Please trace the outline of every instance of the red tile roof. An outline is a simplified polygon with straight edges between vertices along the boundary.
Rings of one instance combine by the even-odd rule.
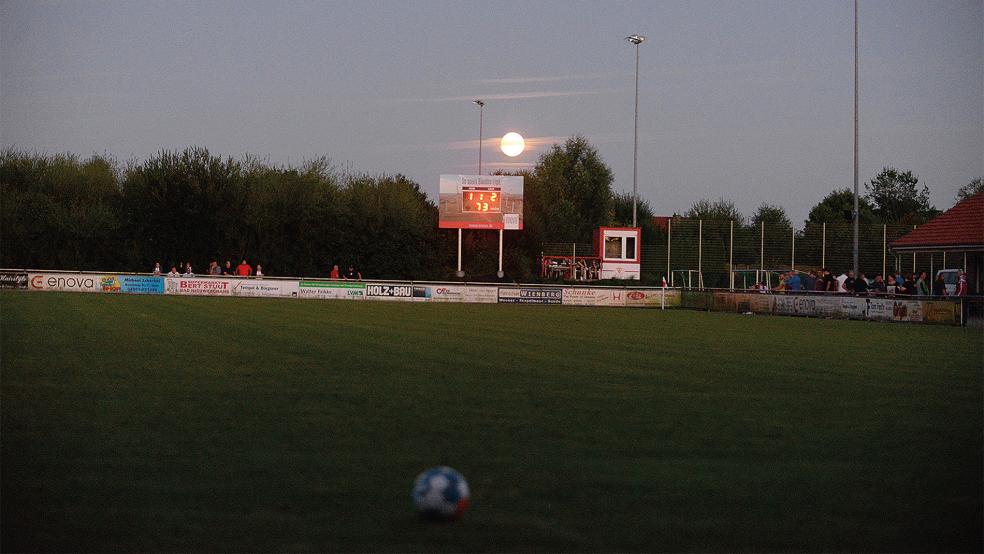
[[[891,248],[912,249],[935,247],[972,247],[977,249],[984,248],[984,191],[960,202],[944,213],[895,241],[891,243]]]

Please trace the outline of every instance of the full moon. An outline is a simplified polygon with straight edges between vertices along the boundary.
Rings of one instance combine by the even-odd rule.
[[[525,148],[525,142],[523,137],[519,133],[513,132],[509,132],[502,137],[500,143],[500,149],[506,156],[515,157],[521,154]]]

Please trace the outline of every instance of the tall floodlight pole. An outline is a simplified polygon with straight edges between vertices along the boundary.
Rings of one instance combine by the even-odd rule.
[[[479,139],[478,149],[479,151],[478,175],[481,175],[482,171],[482,149],[483,121],[484,101],[480,100],[473,100],[472,102],[480,107],[480,116]],[[458,258],[456,275],[460,278],[464,276],[464,272],[462,269],[461,255],[462,251],[462,229],[458,228],[458,239],[457,252]]]
[[[639,87],[639,45],[645,40],[644,36],[634,34],[626,37],[626,40],[635,45],[636,49],[635,86],[635,105],[634,128],[634,143],[633,166],[633,203],[632,224],[633,228],[637,226],[637,164],[638,142],[638,115],[639,95],[638,91]]]
[[[858,0],[855,0],[854,5],[854,198],[853,221],[853,269],[855,276],[859,276],[859,157],[858,134],[858,23],[859,15]]]

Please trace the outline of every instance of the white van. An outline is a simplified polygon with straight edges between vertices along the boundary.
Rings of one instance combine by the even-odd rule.
[[[955,294],[958,278],[961,270],[957,269],[942,269],[937,271],[937,276],[943,275],[945,286],[946,294],[951,295]]]

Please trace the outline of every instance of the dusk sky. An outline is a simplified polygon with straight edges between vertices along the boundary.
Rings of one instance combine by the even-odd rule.
[[[798,227],[814,204],[833,189],[853,186],[853,1],[443,2],[408,2],[0,2],[0,146],[47,153],[108,154],[121,161],[142,160],[161,150],[200,145],[221,156],[252,154],[280,164],[326,155],[342,168],[369,173],[402,173],[420,183],[435,201],[440,173],[476,173],[479,111],[469,100],[485,99],[484,171],[530,167],[551,144],[580,133],[596,146],[615,174],[615,190],[632,191],[634,48],[623,37],[642,33],[639,120],[639,191],[658,214],[682,213],[700,198],[728,198],[749,216],[762,201],[782,205]],[[984,172],[984,1],[908,1],[861,0],[860,9],[860,176],[862,185],[887,165],[912,171],[931,189],[931,200],[941,210],[951,207],[957,189]],[[498,151],[498,137],[513,130],[532,140],[530,149],[510,160]]]

